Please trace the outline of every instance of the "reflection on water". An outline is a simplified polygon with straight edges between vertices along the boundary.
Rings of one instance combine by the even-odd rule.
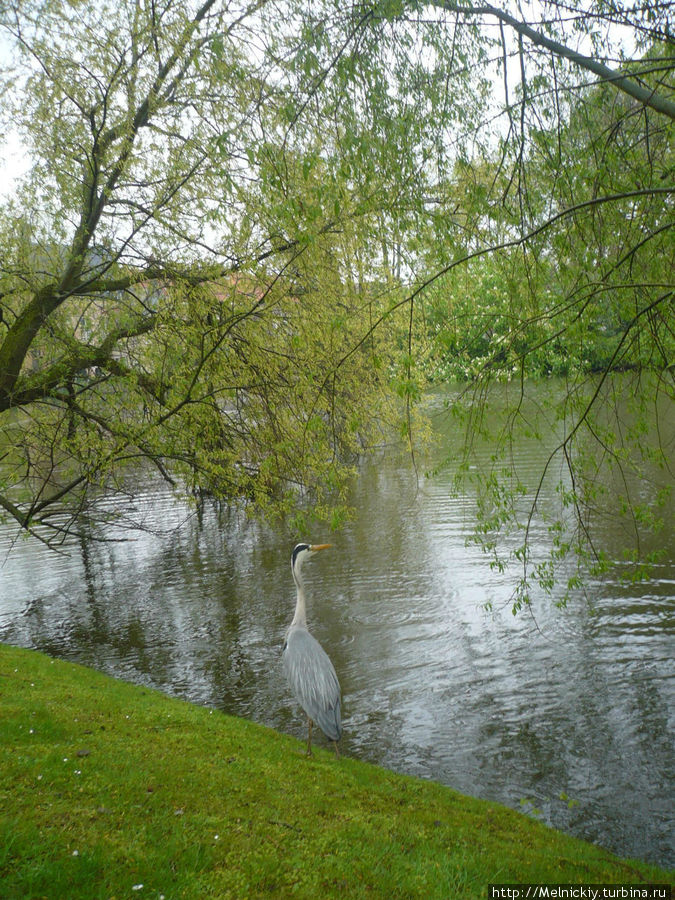
[[[547,600],[535,601],[533,615],[512,616],[509,603],[515,574],[492,571],[479,549],[465,543],[471,527],[472,498],[453,495],[448,474],[417,482],[409,460],[385,455],[364,463],[354,489],[355,519],[337,535],[314,534],[312,540],[330,539],[335,546],[306,567],[311,627],[334,661],[343,689],[344,753],[445,783],[459,790],[531,811],[535,806],[544,821],[627,855],[675,865],[672,841],[675,801],[674,690],[675,612],[675,541],[666,534],[666,557],[649,581],[633,587],[615,578],[586,586],[593,605],[580,598],[561,612]],[[295,537],[215,506],[194,513],[149,483],[134,502],[147,530],[126,543],[81,542],[68,556],[53,554],[37,543],[20,541],[7,554],[14,532],[0,530],[0,640],[41,650],[302,736],[304,723],[288,692],[280,666],[280,650],[295,600],[288,558]],[[524,473],[534,474],[542,459],[525,444],[519,462]],[[544,524],[534,522],[533,542],[548,540]]]

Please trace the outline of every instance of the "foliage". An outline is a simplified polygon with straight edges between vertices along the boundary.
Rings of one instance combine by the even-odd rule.
[[[301,742],[248,721],[231,718],[31,652],[2,646],[0,660],[3,715],[0,725],[2,821],[0,825],[0,874],[5,898],[185,897],[297,896],[302,897],[484,897],[487,883],[545,882],[665,883],[669,874],[651,865],[617,858],[603,849],[555,831],[512,809],[460,795],[444,786],[399,775],[317,748],[312,761],[304,757]]]
[[[662,528],[671,482],[675,339],[672,273],[675,269],[672,124],[603,85],[578,89],[573,97],[557,91],[548,104],[523,106],[519,123],[528,143],[505,141],[469,171],[460,164],[447,194],[460,189],[480,196],[483,210],[494,202],[494,212],[472,233],[473,243],[457,246],[456,256],[426,279],[418,301],[424,313],[417,337],[425,350],[423,365],[431,380],[471,380],[454,409],[468,431],[462,473],[470,473],[470,450],[490,420],[489,387],[500,380],[516,384],[501,415],[502,429],[490,435],[495,444],[493,469],[481,476],[476,538],[500,568],[515,561],[523,573],[514,589],[514,609],[528,602],[533,588],[550,591],[556,578],[578,592],[589,569],[602,570],[609,562],[593,541],[597,520],[606,513],[624,516],[633,577],[645,572],[654,560],[644,541],[645,530]],[[537,434],[550,453],[538,486],[532,486],[526,497],[508,459],[521,431]],[[548,558],[534,559],[529,539],[533,511],[546,515],[551,526]],[[535,410],[529,399],[531,379],[552,375],[565,380],[551,392],[546,410]],[[651,47],[642,59],[645,72],[672,71],[664,46]],[[545,511],[537,507],[542,483],[558,478],[559,508]],[[650,496],[647,515],[643,497]]]
[[[17,42],[16,81],[7,91],[7,116],[18,122],[34,156],[33,169],[4,212],[0,284],[4,331],[0,336],[0,413],[5,423],[3,507],[23,528],[55,544],[63,540],[85,513],[94,515],[92,488],[119,486],[135,460],[147,460],[180,489],[249,500],[254,508],[273,514],[290,510],[310,496],[319,516],[336,517],[351,458],[370,441],[389,413],[384,395],[387,327],[363,336],[380,312],[380,299],[357,275],[362,268],[359,217],[354,209],[339,210],[343,200],[328,158],[322,159],[306,127],[291,128],[299,100],[292,88],[301,53],[281,70],[274,54],[289,46],[282,15],[275,15],[272,27],[261,30],[261,2],[235,12],[211,0],[201,4],[101,4],[76,6],[56,0],[7,11],[4,25]]]
[[[400,432],[409,441],[425,375],[470,379],[476,386],[467,424],[480,434],[482,400],[496,380],[516,379],[522,388],[506,418],[509,427],[520,419],[529,375],[560,375],[569,382],[552,415],[563,435],[542,478],[559,459],[566,473],[552,535],[562,535],[571,509],[577,533],[592,548],[587,516],[593,505],[595,458],[624,471],[644,423],[616,442],[603,420],[609,371],[660,372],[650,383],[654,407],[673,394],[673,99],[672,14],[667,6],[547,2],[519,9],[440,2],[255,0],[236,8],[215,0],[79,4],[58,0],[4,4],[0,24],[15,51],[1,84],[3,122],[19,128],[32,154],[32,170],[3,209],[0,276],[0,414],[6,434],[0,504],[24,528],[50,541],[63,540],[101,488],[115,488],[136,459],[149,462],[180,489],[242,499],[270,514],[295,510],[310,497],[320,515],[337,520],[350,459],[397,413]],[[479,533],[495,537],[491,510],[515,505],[517,474],[501,477],[501,461],[480,513]],[[580,543],[554,537],[553,556]],[[527,534],[527,521],[508,513],[509,522]],[[666,443],[653,451],[667,465]]]

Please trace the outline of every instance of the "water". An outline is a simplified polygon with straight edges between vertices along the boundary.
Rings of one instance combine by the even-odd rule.
[[[670,529],[658,539],[666,553],[650,579],[635,586],[622,582],[617,573],[586,588],[565,610],[556,610],[549,599],[535,598],[533,610],[513,617],[510,602],[515,572],[494,572],[479,549],[465,543],[472,524],[473,498],[452,494],[449,471],[418,481],[408,456],[385,452],[363,463],[352,493],[357,515],[339,534],[315,533],[310,539],[335,545],[306,566],[310,627],[332,656],[343,687],[344,753],[449,785],[461,791],[507,804],[621,854],[674,866],[675,734],[675,540]],[[43,651],[304,737],[304,722],[289,693],[281,673],[280,650],[295,600],[288,559],[295,539],[289,532],[250,521],[241,512],[208,505],[199,514],[173,499],[163,488],[148,480],[126,512],[141,519],[147,530],[123,543],[80,542],[66,555],[56,555],[36,542],[15,541],[13,529],[0,529],[0,640]],[[517,448],[520,475],[535,482],[543,457],[541,449],[524,441]],[[615,556],[622,540],[609,520],[598,537]],[[532,537],[534,548],[549,540],[544,524],[535,518]]]

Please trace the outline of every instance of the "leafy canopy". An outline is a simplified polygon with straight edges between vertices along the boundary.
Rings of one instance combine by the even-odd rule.
[[[588,518],[600,479],[596,463],[627,467],[645,421],[618,441],[608,423],[610,372],[620,369],[640,380],[640,395],[673,402],[673,68],[671,12],[667,6],[546,2],[521,8],[450,2],[252,2],[42,2],[5,4],[0,23],[14,54],[4,72],[1,113],[30,147],[32,169],[2,210],[0,279],[0,408],[5,434],[0,505],[25,528],[57,542],[92,508],[92,487],[124,488],[130,461],[150,461],[163,477],[192,491],[246,499],[269,513],[295,510],[309,496],[320,514],[338,521],[349,460],[375,440],[381,423],[397,416],[391,396],[404,399],[403,433],[411,439],[411,411],[427,378],[468,378],[475,388],[466,410],[470,434],[480,434],[486,386],[495,380],[518,379],[503,450],[515,439],[531,375],[563,374],[568,383],[552,410],[564,436],[543,472],[562,460],[561,509],[551,522],[553,561],[594,546]],[[501,460],[481,495],[479,535],[491,551],[502,528],[519,528],[525,542],[514,551],[524,570],[518,603],[528,597],[528,532],[537,497],[522,517],[518,482],[500,477]],[[652,448],[659,464],[667,465],[667,445]]]

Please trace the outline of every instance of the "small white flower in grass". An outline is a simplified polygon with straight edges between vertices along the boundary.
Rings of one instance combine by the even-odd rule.
[[[72,857],[78,857],[79,855],[79,851],[77,850],[72,851]]]
[[[74,774],[77,775],[81,775],[81,770],[77,769],[75,771],[74,769]]]
[[[140,884],[133,885],[132,888],[133,891],[139,891],[143,889],[144,886],[141,882]]]
[[[219,840],[219,834],[215,834],[214,836],[214,840]]]

